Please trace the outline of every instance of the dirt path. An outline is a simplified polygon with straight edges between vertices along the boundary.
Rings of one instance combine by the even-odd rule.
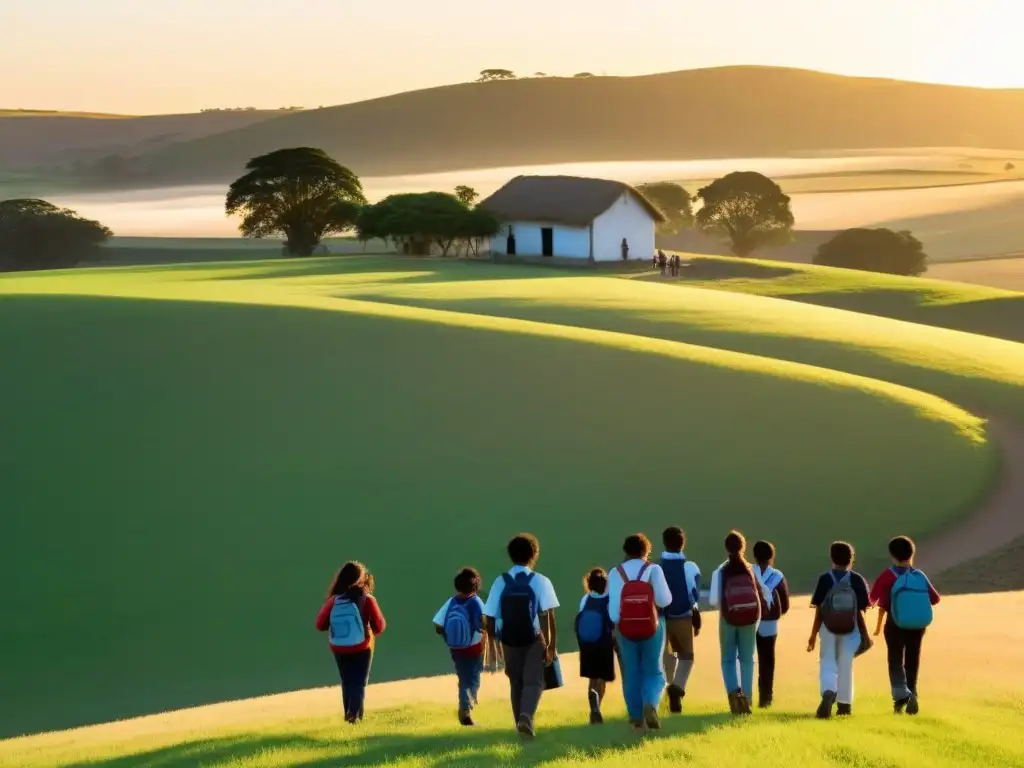
[[[1024,428],[1004,419],[990,418],[986,426],[991,439],[995,440],[1001,455],[1001,464],[995,486],[970,516],[923,543],[920,547],[917,562],[922,569],[932,574],[936,574],[998,550],[1024,534]]]

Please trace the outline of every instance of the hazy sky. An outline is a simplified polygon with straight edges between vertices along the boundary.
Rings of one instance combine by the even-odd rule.
[[[572,74],[579,71],[623,75],[732,64],[765,64],[813,68],[836,72],[985,86],[1024,87],[1024,46],[1016,0],[501,0],[83,0],[0,0],[0,108],[51,108],[136,113],[191,111],[210,106],[315,106],[337,104],[410,89],[469,80],[483,67],[504,67],[523,73]]]

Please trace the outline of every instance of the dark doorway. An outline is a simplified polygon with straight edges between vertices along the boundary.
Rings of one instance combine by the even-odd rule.
[[[553,256],[553,228],[541,228],[542,250],[542,256],[549,257]]]

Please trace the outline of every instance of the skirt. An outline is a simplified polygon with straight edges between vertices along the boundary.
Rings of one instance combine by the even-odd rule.
[[[580,677],[586,679],[596,679],[611,682],[616,681],[615,666],[615,649],[611,643],[605,645],[591,644],[580,644],[579,660],[580,664]]]

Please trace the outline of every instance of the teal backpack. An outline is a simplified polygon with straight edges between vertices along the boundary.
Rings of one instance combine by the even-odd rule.
[[[911,568],[901,573],[894,568],[892,570],[896,578],[890,594],[890,614],[897,627],[906,630],[923,630],[931,624],[933,619],[933,610],[930,597],[930,583],[924,572]]]

